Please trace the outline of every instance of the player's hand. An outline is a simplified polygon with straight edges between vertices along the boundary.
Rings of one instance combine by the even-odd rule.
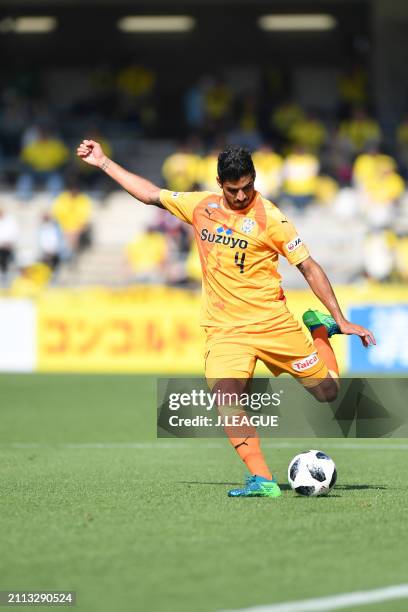
[[[104,153],[100,144],[92,140],[83,140],[77,149],[77,154],[82,160],[91,165],[100,167],[106,157]]]
[[[371,345],[375,345],[376,343],[375,337],[371,331],[359,325],[351,323],[349,321],[345,321],[338,325],[342,334],[349,335],[355,335],[359,336],[364,347],[367,347]]]

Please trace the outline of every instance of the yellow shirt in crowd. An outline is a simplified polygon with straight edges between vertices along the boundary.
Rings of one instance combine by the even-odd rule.
[[[210,153],[210,154],[202,158],[200,162],[199,173],[199,183],[207,190],[214,191],[218,191],[219,187],[216,181],[216,178],[218,174],[217,166],[218,162],[218,153],[214,154]]]
[[[317,176],[319,168],[319,163],[317,158],[313,154],[299,153],[293,153],[287,157],[284,168],[284,191],[289,194],[295,196],[310,195],[315,193],[317,182]]]
[[[52,207],[52,211],[53,217],[57,220],[63,231],[68,232],[78,232],[88,225],[91,219],[92,211],[92,200],[85,194],[80,193],[76,194],[67,191],[60,194],[56,199]]]
[[[282,176],[283,160],[281,156],[270,150],[263,150],[261,149],[254,152],[252,156],[253,161],[256,171],[256,185],[259,190],[269,196],[277,195],[282,181]]]
[[[159,232],[147,232],[137,236],[132,242],[127,245],[126,250],[127,257],[132,269],[136,273],[145,273],[154,270],[164,263],[167,255],[167,244],[165,235]]]
[[[353,170],[353,177],[357,185],[361,187],[366,188],[375,181],[382,173],[396,168],[396,161],[390,156],[378,153],[379,154],[362,154],[357,157],[354,163]]]
[[[46,172],[56,170],[62,167],[69,160],[69,150],[60,140],[51,138],[49,139],[42,139],[33,141],[24,147],[21,154],[21,160],[37,172]]]
[[[168,188],[173,191],[187,191],[192,189],[195,183],[199,181],[199,172],[201,160],[198,156],[190,153],[178,152],[169,156],[164,162],[162,168],[162,174],[166,181]]]
[[[281,134],[287,135],[294,124],[300,121],[304,118],[304,112],[300,106],[295,103],[289,103],[279,106],[272,114],[271,119],[271,123]]]
[[[309,119],[305,119],[295,123],[291,128],[289,132],[290,138],[294,144],[302,146],[311,151],[317,152],[324,143],[327,137],[327,132],[325,126],[320,121]]]
[[[402,195],[405,188],[405,184],[401,176],[394,172],[390,172],[376,179],[369,184],[367,190],[372,202],[381,205],[391,204],[399,199]]]
[[[352,144],[357,151],[363,149],[367,144],[378,142],[381,138],[381,130],[378,122],[372,119],[367,118],[365,119],[352,119],[343,121],[340,126],[340,136],[347,138]]]

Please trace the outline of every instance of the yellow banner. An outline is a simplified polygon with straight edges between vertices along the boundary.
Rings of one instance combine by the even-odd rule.
[[[195,293],[176,289],[153,287],[138,287],[124,290],[93,289],[83,290],[49,290],[37,299],[37,314],[38,370],[45,372],[118,372],[203,374],[204,334],[199,325],[200,296]],[[363,288],[340,287],[335,290],[346,316],[349,307],[356,304],[395,303],[408,302],[408,288],[379,286]],[[320,303],[310,290],[286,292],[289,309],[300,319],[306,308],[322,308]],[[340,368],[344,373],[347,369],[347,337],[338,336],[333,338],[333,344]],[[257,374],[268,373],[267,369],[259,362],[257,369]]]
[[[54,292],[45,295],[38,301],[38,371],[121,372],[157,372],[170,373],[201,372],[203,361],[203,333],[199,325],[199,296],[166,289],[141,289],[136,292],[112,292],[99,290],[82,293]]]

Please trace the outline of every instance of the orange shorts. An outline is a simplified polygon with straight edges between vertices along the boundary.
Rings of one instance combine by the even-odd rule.
[[[329,374],[325,363],[320,358],[314,345],[301,326],[283,303],[274,317],[264,322],[229,328],[205,327],[207,338],[205,353],[205,374],[208,381],[214,382],[223,378],[246,379],[253,376],[257,360],[261,359],[275,377],[284,372],[291,374],[306,386],[314,386],[319,383],[313,379],[323,379]]]

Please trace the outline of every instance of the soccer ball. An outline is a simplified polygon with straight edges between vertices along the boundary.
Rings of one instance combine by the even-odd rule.
[[[288,480],[291,488],[301,495],[308,496],[313,496],[326,495],[334,487],[337,477],[337,470],[334,462],[328,455],[321,451],[317,450],[310,450],[301,453],[295,456],[290,463],[288,469]]]

